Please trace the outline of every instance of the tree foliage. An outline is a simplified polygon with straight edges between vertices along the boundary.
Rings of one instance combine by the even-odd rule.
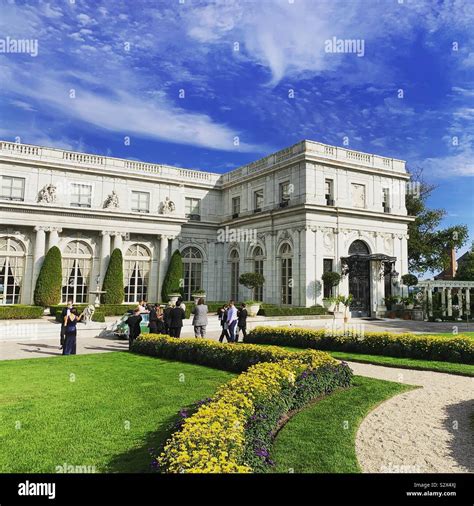
[[[423,170],[411,171],[411,187],[417,191],[406,191],[406,205],[408,214],[415,217],[415,221],[408,223],[408,258],[409,270],[421,274],[430,271],[445,270],[450,264],[450,252],[453,247],[457,249],[464,245],[468,237],[468,228],[464,225],[453,226],[442,229],[440,225],[447,212],[443,209],[430,209],[427,204],[428,199],[437,186],[427,183],[423,178]]]
[[[259,287],[263,285],[265,281],[264,277],[262,274],[254,272],[249,272],[245,273],[242,273],[239,278],[239,283],[249,289],[254,289]]]
[[[459,264],[457,272],[455,277],[457,280],[470,281],[474,281],[474,251],[467,252],[467,258],[464,259],[462,263]]]
[[[170,294],[177,293],[184,295],[182,283],[184,275],[184,268],[181,253],[177,249],[172,256],[163,282],[161,294],[163,303],[164,302],[168,301]]]
[[[45,257],[37,279],[34,294],[34,301],[35,305],[44,307],[57,304],[60,302],[61,298],[62,278],[61,253],[58,247],[54,246],[50,248]]]
[[[102,296],[102,302],[105,304],[121,304],[124,300],[124,289],[123,266],[123,257],[120,249],[114,249],[111,255],[103,283],[102,289],[107,292]]]

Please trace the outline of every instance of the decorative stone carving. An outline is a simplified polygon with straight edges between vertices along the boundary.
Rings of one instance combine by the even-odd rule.
[[[328,231],[324,233],[323,240],[324,247],[325,251],[330,252],[332,252],[334,248],[334,236],[332,232]]]
[[[384,244],[385,249],[387,252],[391,252],[393,247],[393,243],[392,236],[389,234],[385,235]]]
[[[112,191],[105,200],[103,206],[104,209],[115,209],[119,207],[119,201],[118,196],[115,191]]]
[[[42,190],[40,190],[38,197],[38,203],[52,203],[56,201],[56,198],[57,190],[56,186],[51,183],[46,185],[45,185]]]
[[[163,214],[169,214],[174,212],[176,208],[175,203],[168,198],[170,197],[166,197],[164,201],[160,204],[160,213]]]
[[[89,323],[92,319],[92,317],[95,312],[95,306],[91,304],[84,309],[84,319],[85,323]]]

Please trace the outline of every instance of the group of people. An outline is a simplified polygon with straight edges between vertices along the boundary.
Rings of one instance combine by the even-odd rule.
[[[241,303],[241,308],[237,309],[233,300],[232,300],[227,304],[223,305],[218,311],[218,317],[220,321],[222,329],[221,334],[219,338],[219,342],[223,343],[224,337],[230,343],[239,342],[239,335],[241,330],[245,341],[247,334],[247,320],[248,314],[245,303]]]

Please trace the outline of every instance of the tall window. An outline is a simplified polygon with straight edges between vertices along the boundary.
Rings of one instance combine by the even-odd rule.
[[[127,251],[125,258],[125,301],[129,303],[139,302],[141,300],[146,300],[148,293],[148,287],[151,264],[151,254],[147,247],[140,244],[133,244]]]
[[[92,266],[92,251],[87,243],[80,241],[71,241],[66,247],[62,256],[62,302],[65,303],[71,298],[75,303],[86,303],[88,299],[90,283],[90,278]]]
[[[150,193],[137,191],[131,191],[131,209],[133,212],[148,213],[150,212]]]
[[[1,179],[0,194],[0,198],[8,200],[17,201],[23,201],[24,197],[25,179],[23,178],[6,176],[2,176]]]
[[[235,197],[233,198],[232,199],[232,214],[233,218],[239,217],[238,216],[240,212],[240,197]]]
[[[0,240],[0,304],[20,304],[22,282],[23,280],[25,261],[25,250],[21,242],[15,239],[3,236]]]
[[[262,249],[259,245],[253,250],[254,266],[254,272],[263,275],[264,269],[264,257]],[[263,301],[263,285],[254,289],[254,299],[257,301]]]
[[[283,204],[283,206],[287,206],[290,199],[290,186],[289,182],[283,182],[285,183],[280,183],[279,188],[279,192],[280,204]]]
[[[331,259],[323,259],[323,272],[332,272],[333,270],[333,260]],[[332,288],[331,286],[327,286],[327,284],[324,284],[324,298],[327,298],[332,296]]]
[[[92,186],[87,184],[80,184],[72,183],[71,200],[70,205],[73,207],[78,207],[91,208],[92,194]]]
[[[254,212],[258,212],[262,210],[264,201],[264,196],[263,189],[261,189],[254,192]]]
[[[330,206],[334,206],[334,195],[333,184],[333,180],[329,179],[325,179],[325,193],[326,205]]]
[[[383,211],[386,213],[390,213],[390,192],[389,188],[383,188],[382,192],[382,199]]]
[[[231,291],[230,295],[232,300],[237,301],[239,297],[239,254],[237,250],[233,250],[230,255],[231,269],[231,279],[230,285]]]
[[[292,273],[292,259],[293,255],[291,247],[288,243],[284,243],[280,249],[281,265],[281,300],[282,304],[292,304],[292,288],[293,284]]]
[[[182,255],[184,267],[184,296],[185,300],[191,300],[193,292],[196,290],[202,289],[202,255],[199,249],[195,247],[188,247],[183,250]]]
[[[200,207],[200,199],[194,198],[185,198],[185,217],[193,221],[200,221],[201,214]]]

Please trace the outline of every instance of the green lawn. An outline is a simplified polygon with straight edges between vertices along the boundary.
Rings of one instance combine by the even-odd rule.
[[[275,464],[274,473],[355,473],[360,471],[355,452],[355,439],[357,430],[363,418],[380,403],[397,394],[413,388],[407,385],[357,376],[355,376],[353,387],[335,392],[303,410],[290,419],[278,434],[272,448],[271,457]]]
[[[55,473],[57,465],[95,466],[97,472],[137,472],[149,470],[149,448],[156,448],[168,437],[170,426],[176,420],[177,412],[183,407],[212,394],[219,386],[235,375],[230,373],[205,367],[122,352],[33,359],[0,362],[0,472],[36,472]]]

